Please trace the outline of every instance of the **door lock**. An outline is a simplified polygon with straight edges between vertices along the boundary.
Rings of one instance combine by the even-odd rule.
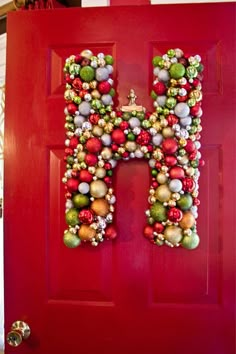
[[[11,327],[11,331],[8,333],[6,338],[7,342],[10,346],[16,347],[20,345],[21,344],[23,340],[25,340],[29,337],[31,332],[28,324],[22,321],[17,321],[13,323]]]

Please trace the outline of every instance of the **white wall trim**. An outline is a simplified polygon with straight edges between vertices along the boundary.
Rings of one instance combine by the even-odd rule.
[[[222,3],[231,2],[235,2],[235,0],[223,0],[225,1],[219,0],[150,0],[150,2],[152,5],[157,4],[176,4],[193,3]]]
[[[7,37],[5,32],[4,34],[0,35],[0,86],[1,86],[5,83],[6,67],[6,41]]]
[[[81,2],[81,6],[84,7],[94,7],[109,6],[110,4],[110,0],[82,0]]]

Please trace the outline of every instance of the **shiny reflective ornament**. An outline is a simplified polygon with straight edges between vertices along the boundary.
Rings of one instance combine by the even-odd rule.
[[[168,226],[165,228],[164,235],[165,239],[170,242],[170,243],[174,245],[178,243],[182,240],[183,235],[182,234],[182,229],[180,227],[174,226]]]
[[[102,181],[100,180],[96,180],[98,181],[93,181],[90,185],[90,192],[92,196],[92,197],[97,198],[101,198],[105,196],[107,192],[108,189],[106,184]]]
[[[169,200],[171,197],[171,192],[166,184],[159,186],[156,191],[155,196],[160,202],[165,202],[169,201]]]
[[[109,212],[109,205],[106,199],[97,199],[93,201],[91,205],[91,208],[95,214],[100,216],[105,217]]]

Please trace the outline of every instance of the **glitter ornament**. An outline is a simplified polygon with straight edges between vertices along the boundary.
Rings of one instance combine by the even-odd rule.
[[[80,211],[78,217],[79,217],[79,221],[84,224],[88,224],[88,225],[92,223],[94,219],[94,216],[91,210],[84,209]]]
[[[67,230],[64,234],[63,241],[65,245],[69,248],[75,248],[79,246],[81,242],[81,239],[76,235],[68,231]]]
[[[174,245],[178,243],[182,240],[182,236],[183,237],[181,228],[176,226],[167,226],[164,232],[164,236],[167,241]]]
[[[86,66],[82,67],[80,71],[80,75],[81,79],[85,81],[86,82],[91,82],[94,78],[95,74],[94,69],[90,66]]]

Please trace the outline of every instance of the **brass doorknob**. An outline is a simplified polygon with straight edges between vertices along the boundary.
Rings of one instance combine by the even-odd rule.
[[[11,331],[7,334],[7,339],[6,337],[7,343],[11,346],[16,347],[20,345],[21,344],[23,340],[27,339],[30,335],[30,328],[28,324],[22,321],[17,321],[13,323],[11,327]]]

